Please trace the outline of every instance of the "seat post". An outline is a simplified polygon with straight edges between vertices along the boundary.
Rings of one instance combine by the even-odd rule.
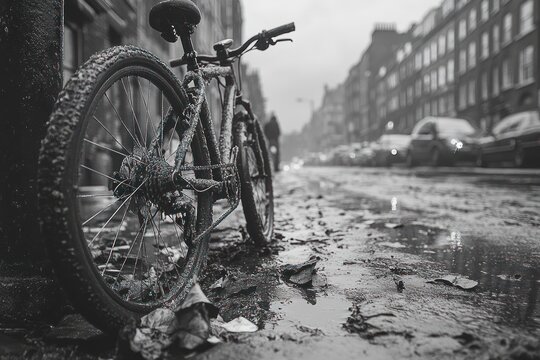
[[[193,29],[186,25],[186,27],[179,30],[179,35],[182,45],[184,52],[184,56],[186,59],[187,67],[188,71],[193,71],[198,70],[197,54],[194,48],[193,43],[191,37],[192,32],[193,34]]]

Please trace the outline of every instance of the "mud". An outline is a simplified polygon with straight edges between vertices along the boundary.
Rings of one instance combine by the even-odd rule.
[[[255,249],[246,235],[241,212],[236,212],[213,233],[207,269],[200,279],[204,291],[218,307],[225,322],[243,316],[258,326],[259,331],[252,334],[231,334],[226,342],[197,355],[195,359],[278,359],[303,358],[318,359],[359,357],[384,359],[535,358],[540,357],[538,298],[538,268],[540,248],[534,222],[539,203],[536,198],[526,197],[532,186],[495,185],[481,181],[476,174],[454,178],[450,183],[441,176],[419,176],[400,170],[378,172],[340,169],[339,175],[327,169],[304,169],[299,171],[280,174],[276,180],[277,195],[276,234],[274,241],[263,249]],[[317,273],[325,277],[326,283],[319,286],[299,286],[283,277],[282,266],[302,263],[317,256]],[[76,356],[94,358],[99,355],[81,350],[88,340],[79,340],[77,347],[48,338],[44,349],[72,350]],[[429,281],[450,275],[458,276],[478,282],[478,286],[469,291]],[[504,211],[494,212],[493,204],[505,204]],[[104,350],[114,355],[114,343]]]

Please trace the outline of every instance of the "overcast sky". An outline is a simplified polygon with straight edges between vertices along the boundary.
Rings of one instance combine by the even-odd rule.
[[[310,103],[298,103],[297,98],[313,100],[318,108],[323,94],[324,85],[334,86],[344,81],[350,67],[359,60],[362,52],[368,45],[375,22],[396,23],[399,31],[408,29],[411,23],[420,21],[428,9],[438,5],[441,0],[244,0],[244,33],[246,38],[257,33],[263,29],[267,29],[293,21],[297,23],[297,31],[290,35],[296,42],[281,44],[264,52],[252,52],[245,57],[245,61],[252,66],[259,69],[262,79],[268,110],[276,112],[285,133],[298,130],[310,119]]]

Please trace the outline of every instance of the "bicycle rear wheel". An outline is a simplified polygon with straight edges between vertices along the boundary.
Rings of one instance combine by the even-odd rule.
[[[258,121],[237,121],[237,127],[234,133],[234,144],[239,147],[238,164],[241,183],[241,194],[242,204],[246,221],[247,230],[250,236],[257,245],[262,246],[266,245],[271,242],[274,229],[274,206],[272,172],[272,166],[265,137]],[[248,117],[246,115],[240,114],[236,116]],[[260,156],[256,156],[259,152]],[[258,163],[262,160],[262,164]]]
[[[155,185],[155,168],[165,172],[173,169],[176,146],[186,128],[179,116],[187,105],[187,99],[179,83],[167,67],[150,53],[135,47],[116,47],[95,55],[72,77],[61,94],[49,123],[46,137],[42,144],[39,169],[40,203],[43,233],[57,275],[77,309],[97,326],[107,331],[117,331],[131,318],[140,317],[158,307],[175,308],[182,302],[192,286],[205,260],[208,246],[206,239],[193,245],[191,239],[212,224],[212,201],[210,193],[195,193],[190,191],[162,193]],[[210,161],[200,125],[190,148],[182,162],[186,165],[206,166]],[[209,171],[185,172],[186,177],[211,178]],[[162,123],[170,124],[162,129]]]

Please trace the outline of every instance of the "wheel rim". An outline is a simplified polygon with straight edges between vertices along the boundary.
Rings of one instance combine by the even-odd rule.
[[[174,164],[175,146],[179,140],[178,133],[174,129],[159,135],[158,124],[167,116],[173,116],[177,130],[178,119],[172,110],[171,103],[178,104],[170,88],[166,88],[166,81],[142,68],[132,67],[118,72],[103,84],[87,112],[79,161],[79,173],[75,175],[78,186],[77,199],[77,215],[93,269],[109,294],[124,305],[138,307],[154,307],[170,300],[183,284],[188,263],[193,251],[187,246],[192,236],[187,236],[186,221],[190,216],[187,211],[170,213],[170,203],[188,199],[196,214],[189,223],[195,222],[200,197],[192,192],[173,193],[167,205],[164,200],[149,196],[148,185],[152,176],[149,165],[159,163],[162,168],[167,168]],[[194,162],[195,154],[190,150],[184,159],[185,163]],[[193,172],[182,174],[194,178]]]

